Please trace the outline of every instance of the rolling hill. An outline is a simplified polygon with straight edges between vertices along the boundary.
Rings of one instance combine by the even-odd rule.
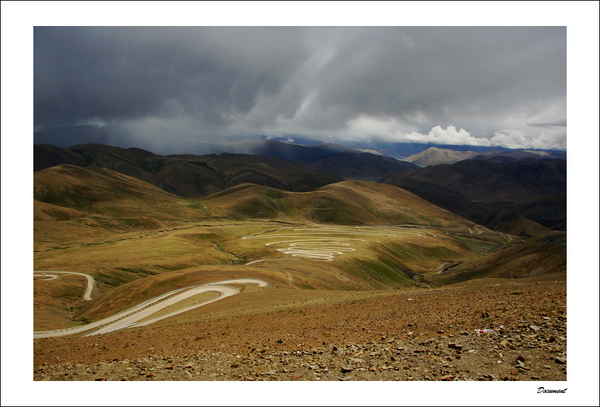
[[[510,247],[482,257],[471,260],[445,270],[438,275],[426,275],[425,280],[437,284],[449,284],[483,278],[503,278],[508,279],[534,277],[539,275],[566,272],[566,244],[540,243],[526,243],[521,245]]]
[[[566,230],[566,160],[543,161],[531,160],[503,163],[496,163],[479,160],[466,160],[450,165],[440,165],[409,171],[398,172],[378,181],[404,188],[437,205],[476,222],[485,224],[487,218],[500,211],[517,211],[526,218],[546,227],[558,230]]]
[[[434,226],[459,226],[472,225],[468,221],[448,211],[441,209],[409,192],[393,186],[362,181],[343,181],[308,192],[293,192],[262,185],[243,183],[195,201],[178,197],[150,184],[111,170],[95,167],[81,167],[70,165],[59,165],[34,173],[34,203],[37,228],[49,227],[57,222],[75,227],[126,230],[141,228],[155,229],[166,222],[187,221],[218,217],[241,219],[266,219],[348,225],[367,225],[408,224]]]
[[[253,218],[300,221],[308,221],[323,224],[358,225],[407,224],[436,226],[463,226],[472,223],[452,213],[443,210],[411,193],[396,187],[361,181],[351,181],[347,180],[320,188],[314,191],[305,193],[294,193],[251,184],[239,185],[200,200],[205,205],[221,216],[246,219]]]
[[[400,171],[405,171],[418,168],[416,165],[406,162],[400,161],[387,157],[368,153],[358,152],[341,152],[330,157],[324,158],[309,165],[310,168],[316,170],[325,170],[335,173],[344,179],[353,178],[379,178],[387,176]]]
[[[197,198],[209,195],[241,183],[249,182],[292,191],[309,191],[330,183],[342,180],[334,173],[309,169],[303,162],[292,162],[270,157],[253,156],[241,154],[228,154],[199,156],[193,155],[182,155],[160,156],[144,150],[133,148],[125,149],[97,144],[80,145],[62,149],[53,145],[34,145],[35,163],[36,171],[60,164],[106,168],[141,180],[156,186],[170,193],[187,198]]]
[[[545,162],[533,161],[528,161],[509,163],[492,163],[485,161],[475,161],[467,160],[451,165],[440,165],[392,175],[390,178],[380,181],[384,183],[392,183],[399,178],[405,178],[437,185],[458,192],[471,201],[496,202],[512,202],[525,203],[552,196],[561,196],[566,194],[566,161],[562,160]]]
[[[499,212],[489,216],[483,223],[488,228],[508,234],[517,236],[521,236],[526,238],[542,236],[549,234],[551,230],[539,224],[524,217],[517,210],[510,210],[512,211]]]
[[[192,221],[206,218],[206,213],[198,209],[192,209],[190,201],[168,193],[157,187],[129,176],[103,168],[66,165],[60,165],[35,172],[34,177],[34,237],[37,242],[60,241],[80,241],[107,233],[124,232],[134,230],[152,230],[185,220]]]

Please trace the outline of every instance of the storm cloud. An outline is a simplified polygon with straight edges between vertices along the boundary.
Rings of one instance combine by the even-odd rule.
[[[61,145],[90,141],[90,137],[115,145],[151,148],[156,152],[232,136],[261,135],[271,136],[301,136],[326,141],[350,140],[503,146],[511,148],[566,149],[566,27],[34,27],[34,108],[35,140]]]

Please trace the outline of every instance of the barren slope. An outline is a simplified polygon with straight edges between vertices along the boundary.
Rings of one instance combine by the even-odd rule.
[[[441,290],[370,292],[337,292],[297,290],[271,290],[264,292],[246,292],[150,326],[86,338],[56,339],[40,339],[34,341],[34,380],[209,380],[277,380],[282,381],[305,380],[400,380],[565,381],[567,373],[565,279],[555,276],[551,279],[504,281],[498,279]],[[478,333],[483,328],[492,330],[487,333]]]

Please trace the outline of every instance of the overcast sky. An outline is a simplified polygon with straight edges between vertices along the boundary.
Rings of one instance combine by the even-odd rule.
[[[512,148],[566,149],[566,27],[35,27],[34,32],[34,118],[37,141],[74,144],[82,131],[110,144],[130,144],[159,151],[168,145],[185,145],[196,140],[219,140],[220,136],[258,135],[314,138],[325,141],[361,140],[502,146]]]

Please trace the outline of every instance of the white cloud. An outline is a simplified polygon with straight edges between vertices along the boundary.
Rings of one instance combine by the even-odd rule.
[[[501,146],[511,148],[520,148],[523,146],[527,146],[527,138],[524,136],[523,131],[513,130],[503,130],[500,132],[496,132],[490,141],[493,145]]]
[[[563,130],[553,132],[549,131],[544,133],[536,134],[530,134],[523,130],[504,129],[495,133],[493,137],[490,139],[491,145],[495,145],[510,148],[522,148],[547,149],[566,150],[566,135]]]
[[[410,133],[405,135],[405,139],[412,142],[444,144],[464,145],[485,146],[489,146],[491,142],[487,139],[474,137],[464,129],[456,130],[455,126],[450,125],[445,129],[438,125],[431,130],[427,135],[415,132]]]

